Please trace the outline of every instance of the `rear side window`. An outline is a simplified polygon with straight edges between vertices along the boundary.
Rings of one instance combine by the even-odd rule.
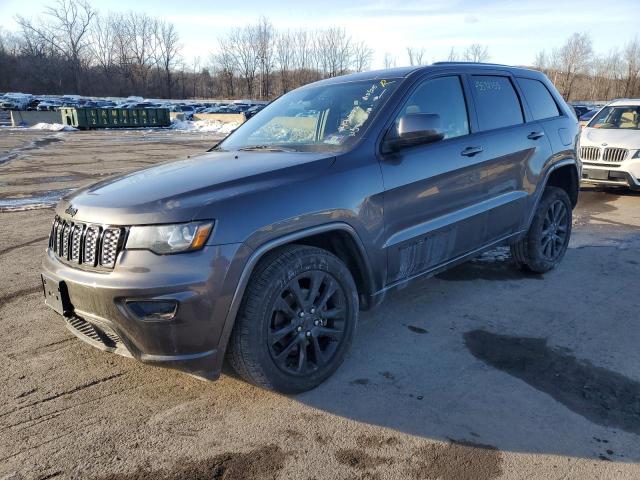
[[[533,116],[534,120],[540,120],[558,116],[560,115],[557,105],[547,88],[542,82],[532,79],[518,78],[518,82],[523,93],[526,99]]]
[[[469,134],[469,124],[465,100],[459,76],[447,76],[424,81],[411,95],[404,105],[396,121],[396,126],[400,117],[406,114],[421,113],[438,114],[441,119],[446,139]]]
[[[523,123],[523,114],[519,99],[513,86],[509,78],[501,76],[471,76],[471,84],[474,94],[480,130],[490,130]]]

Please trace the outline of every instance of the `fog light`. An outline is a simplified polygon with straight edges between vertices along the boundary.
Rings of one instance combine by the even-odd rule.
[[[130,301],[126,302],[126,305],[133,314],[142,320],[169,320],[175,317],[179,303],[175,300],[150,300],[148,301]]]

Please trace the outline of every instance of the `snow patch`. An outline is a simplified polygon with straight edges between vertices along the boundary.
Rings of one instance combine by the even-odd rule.
[[[52,131],[76,131],[77,129],[73,127],[57,123],[38,123],[29,128],[35,130]]]
[[[171,128],[175,130],[189,132],[201,132],[212,133],[229,134],[240,125],[238,122],[223,122],[216,120],[208,120],[188,121],[174,120],[172,123]]]

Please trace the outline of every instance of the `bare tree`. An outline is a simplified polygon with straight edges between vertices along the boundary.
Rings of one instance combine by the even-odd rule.
[[[164,72],[165,84],[165,90],[167,98],[171,98],[172,92],[172,72],[179,57],[181,48],[179,42],[179,36],[173,24],[162,21],[156,23],[155,33],[157,47],[156,52],[157,57],[156,64],[160,66]]]
[[[291,89],[291,73],[295,60],[294,37],[289,30],[278,34],[276,41],[276,58],[278,65],[280,76],[281,92],[285,93]]]
[[[452,62],[458,61],[459,59],[458,55],[455,49],[455,47],[451,47],[451,49],[447,58],[447,61]]]
[[[32,35],[48,46],[59,55],[67,59],[73,68],[74,89],[78,93],[80,85],[80,76],[84,53],[87,49],[87,41],[90,26],[96,12],[86,0],[57,0],[54,6],[46,7],[45,12],[48,19],[37,24],[22,16],[17,16],[16,21],[27,35]]]
[[[114,40],[114,29],[110,26],[111,21],[109,16],[105,17],[96,16],[96,22],[93,23],[90,30],[90,41],[89,46],[91,53],[93,59],[106,76],[111,71],[115,63],[116,52]]]
[[[156,51],[157,43],[157,38],[155,34],[158,29],[158,20],[144,13],[129,12],[126,16],[124,24],[128,41],[128,49],[125,60],[129,62],[135,76],[138,82],[138,86],[142,91],[146,91],[150,72],[157,64],[156,62],[159,56]]]
[[[259,63],[260,75],[260,98],[268,98],[270,93],[270,77],[273,66],[274,49],[275,39],[275,32],[272,23],[264,16],[260,18],[258,23],[254,26],[257,45],[257,54]]]
[[[351,38],[346,32],[345,28],[333,27],[318,32],[316,39],[316,52],[322,72],[325,76],[332,77],[344,74],[348,71],[351,61]]]
[[[369,69],[370,67],[373,56],[373,50],[365,42],[361,41],[353,44],[352,47],[352,68],[357,72],[361,72]]]
[[[466,48],[463,55],[465,61],[476,62],[486,62],[490,57],[489,52],[487,46],[475,43]]]
[[[394,56],[389,52],[385,52],[383,61],[385,69],[392,68],[396,67],[397,63],[396,57]]]
[[[630,41],[625,45],[623,55],[624,63],[626,66],[626,79],[624,93],[625,96],[632,96],[636,90],[636,85],[639,79],[640,71],[640,43],[637,36],[634,39]]]
[[[406,47],[409,63],[412,66],[419,66],[424,64],[424,60],[425,50],[424,48]]]
[[[563,70],[561,85],[562,93],[567,100],[570,100],[575,81],[578,76],[586,73],[593,54],[592,43],[589,35],[585,33],[573,33],[559,50],[554,52],[554,56],[557,57],[556,62],[562,65]]]
[[[311,70],[314,59],[314,41],[311,34],[306,30],[298,30],[294,35],[294,67],[296,71],[295,80],[296,84],[300,85],[306,83],[311,76]]]
[[[221,50],[226,51],[234,60],[236,67],[244,81],[246,89],[246,93],[249,97],[253,97],[255,82],[259,65],[259,61],[256,31],[251,25],[239,28],[234,28],[227,37],[221,40]]]

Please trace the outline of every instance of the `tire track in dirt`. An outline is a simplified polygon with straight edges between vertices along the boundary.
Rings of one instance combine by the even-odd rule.
[[[43,148],[51,144],[63,141],[64,140],[58,134],[33,141],[24,146],[15,148],[11,150],[5,155],[0,158],[0,166],[6,165],[11,161],[21,156],[26,152]]]
[[[15,250],[21,248],[33,245],[48,239],[48,235],[46,236],[42,236],[18,245],[14,245],[0,250],[0,256],[2,256]]]
[[[123,376],[126,372],[119,372],[105,377],[88,382],[70,389],[49,396],[31,403],[17,407],[10,411],[1,413],[0,417],[3,417],[19,411],[39,405],[59,398],[64,396],[73,394],[86,389],[112,380]]]
[[[130,473],[122,473],[112,474],[95,478],[95,480],[144,480],[148,479],[161,480],[274,480],[278,478],[280,472],[284,467],[287,456],[277,445],[266,445],[245,453],[235,452],[228,452],[200,460],[184,460],[176,462],[171,469],[157,469],[147,466]]]
[[[24,288],[14,292],[1,296],[0,297],[0,307],[1,307],[23,296],[33,294],[37,292],[42,292],[42,285],[32,286],[33,287]]]

